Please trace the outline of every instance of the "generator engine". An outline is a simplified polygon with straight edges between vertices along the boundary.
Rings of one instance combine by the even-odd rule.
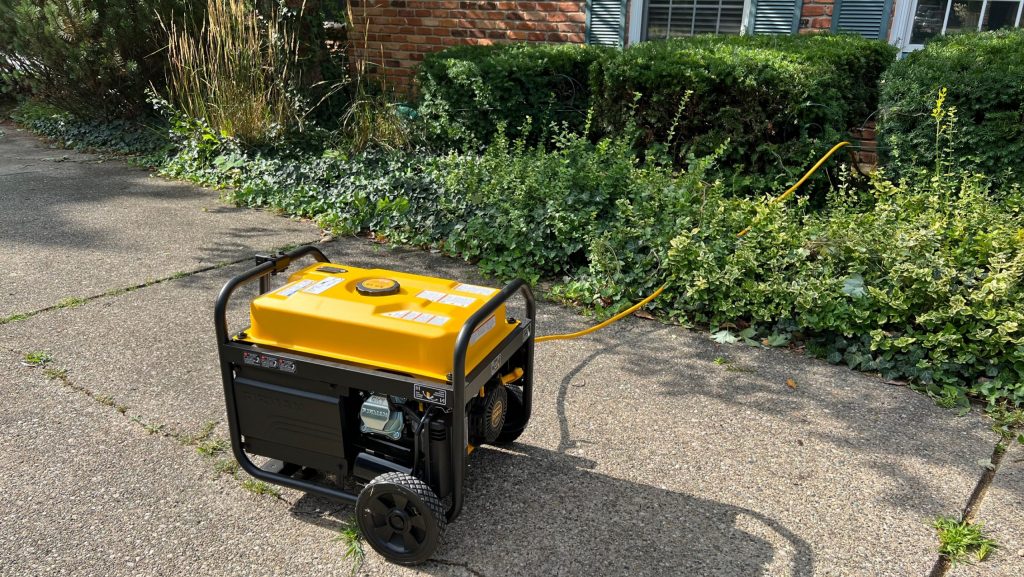
[[[404,425],[402,410],[392,409],[391,401],[386,395],[372,394],[362,403],[360,411],[361,429],[362,433],[379,435],[397,440],[402,437]],[[405,403],[405,399],[395,397],[394,401],[399,407]]]

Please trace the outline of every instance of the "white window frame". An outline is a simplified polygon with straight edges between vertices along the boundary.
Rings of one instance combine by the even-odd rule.
[[[919,0],[897,0],[893,25],[890,31],[889,42],[899,48],[903,54],[922,48],[924,44],[912,44],[910,40],[912,36],[914,20]],[[946,0],[946,8],[940,36],[946,33],[951,7],[953,0]],[[1024,0],[1019,0],[1015,26],[1021,27],[1024,16]],[[978,29],[980,31],[984,22],[984,15],[990,2],[1006,0],[984,0],[981,13],[983,17],[979,18]]]
[[[630,0],[629,15],[629,23],[627,33],[627,43],[631,44],[639,42],[643,39],[643,29],[645,8],[648,0]],[[743,10],[741,18],[741,22],[740,35],[747,34],[747,25],[749,21],[752,0],[744,0]]]

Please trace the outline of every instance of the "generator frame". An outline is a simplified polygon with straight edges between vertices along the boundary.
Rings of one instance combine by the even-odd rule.
[[[221,290],[215,304],[215,324],[232,452],[242,469],[256,479],[354,505],[359,494],[340,487],[294,476],[297,467],[318,468],[303,461],[300,451],[294,460],[270,457],[288,463],[284,470],[265,469],[255,464],[246,452],[245,432],[240,427],[237,387],[239,374],[273,375],[270,381],[286,378],[277,367],[286,366],[292,368],[291,374],[331,385],[338,397],[339,431],[344,431],[344,419],[359,416],[344,414],[343,398],[348,397],[353,389],[414,399],[416,389],[445,390],[444,404],[430,404],[451,416],[448,443],[450,471],[432,470],[444,464],[431,462],[429,447],[422,456],[420,438],[429,428],[421,421],[416,440],[411,471],[414,477],[421,459],[425,461],[422,479],[437,492],[436,480],[447,476],[450,483],[451,503],[445,514],[447,521],[455,520],[463,508],[468,443],[467,404],[488,381],[492,380],[505,364],[522,350],[523,360],[522,392],[523,426],[529,421],[532,399],[536,303],[530,287],[521,280],[512,281],[491,298],[463,324],[455,341],[451,372],[446,384],[329,358],[247,343],[244,332],[231,336],[227,323],[228,304],[233,294],[240,286],[258,279],[260,295],[270,291],[270,277],[285,272],[294,261],[308,255],[323,263],[332,262],[315,246],[303,246],[289,252],[256,257],[256,266],[230,279]],[[523,294],[527,317],[470,372],[466,374],[466,358],[474,330],[515,294]],[[337,441],[343,449],[347,477],[353,477],[357,455],[353,455],[341,432]],[[255,353],[272,360],[273,368],[247,362]],[[296,388],[289,393],[301,397],[314,394]],[[407,472],[399,468],[381,469],[378,473],[392,471]],[[422,418],[428,421],[431,413],[427,409]]]

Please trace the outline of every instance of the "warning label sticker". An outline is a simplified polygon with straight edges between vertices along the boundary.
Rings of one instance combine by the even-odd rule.
[[[493,315],[474,330],[470,340],[470,344],[474,344],[482,337],[496,326],[496,317]]]
[[[488,296],[496,292],[496,289],[476,285],[466,284],[460,284],[453,289],[457,291],[481,295]]]
[[[438,302],[443,304],[447,304],[466,308],[472,305],[476,300],[475,298],[457,295],[448,294]]]
[[[416,311],[402,310],[392,312],[382,313],[382,316],[410,321],[436,326],[442,326],[450,320],[449,317]]]
[[[287,285],[278,290],[276,294],[278,294],[287,298],[306,287],[314,283],[309,280],[301,280]]]
[[[421,298],[435,302],[443,299],[446,295],[446,293],[435,291],[425,290],[420,292],[416,297]]]
[[[332,287],[344,281],[344,278],[336,277],[330,277],[324,279],[305,289],[303,292],[311,294],[320,294]]]

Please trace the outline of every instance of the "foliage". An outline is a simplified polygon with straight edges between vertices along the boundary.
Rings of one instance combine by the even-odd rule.
[[[983,561],[993,549],[997,547],[996,542],[984,535],[982,525],[947,517],[939,517],[934,521],[933,526],[936,530],[940,544],[939,553],[947,558],[954,565],[960,562],[966,561],[972,556],[979,561]]]
[[[265,17],[244,0],[207,0],[206,19],[201,29],[171,25],[167,30],[170,40],[168,50],[169,72],[166,99],[176,111],[207,126],[224,137],[235,138],[249,144],[269,143],[291,128],[301,128],[306,112],[295,89],[298,85],[299,38],[294,29],[283,22],[275,8]]]
[[[420,112],[430,136],[443,143],[451,143],[468,150],[489,142],[498,132],[499,125],[506,126],[506,135],[513,140],[525,137],[530,144],[545,140],[552,124],[567,125],[576,133],[582,128],[590,106],[589,69],[595,63],[609,56],[613,51],[604,47],[566,44],[553,45],[514,43],[492,46],[457,46],[427,56],[421,66],[418,77],[421,94]]]
[[[144,109],[146,88],[151,84],[161,85],[164,77],[165,58],[162,51],[167,41],[159,20],[185,22],[192,14],[192,0],[0,0],[0,78],[0,84],[8,85],[7,91],[31,92],[37,97],[81,116],[105,118],[131,116]]]
[[[715,186],[702,194],[673,188],[652,192],[642,203],[620,203],[621,211],[611,219],[620,222],[618,229],[591,239],[589,267],[571,284],[567,294],[585,300],[635,298],[635,294],[622,295],[622,287],[650,284],[659,264],[670,287],[660,304],[674,317],[717,327],[727,323],[753,323],[763,337],[783,331],[802,334],[810,351],[837,363],[919,383],[937,397],[968,392],[993,402],[1004,399],[1018,405],[1024,401],[1024,314],[1017,303],[1024,297],[1021,278],[1024,273],[1024,196],[1018,188],[1005,192],[996,203],[987,196],[985,179],[951,174],[917,184],[897,184],[878,178],[863,198],[856,198],[845,186],[831,196],[825,211],[807,212],[805,201],[789,207],[766,208],[763,203],[725,198]],[[739,240],[735,235],[751,218],[756,222],[750,234]]]
[[[1024,152],[1024,84],[1020,80],[1024,75],[1024,30],[1002,30],[993,32],[942,36],[896,63],[884,74],[880,97],[882,110],[878,125],[878,132],[883,151],[887,151],[886,163],[897,176],[911,176],[915,168],[932,168],[943,153],[935,148],[935,125],[928,106],[941,87],[948,90],[945,107],[954,109],[959,120],[956,133],[946,140],[947,156],[955,159],[961,169],[987,174],[997,184],[1013,182],[1024,183],[1024,172],[1020,165]]]
[[[667,171],[654,167],[639,167],[625,139],[604,139],[595,145],[584,137],[564,132],[554,138],[550,153],[541,145],[528,147],[523,139],[510,143],[500,132],[495,141],[481,158],[450,156],[439,165],[449,191],[460,191],[459,198],[469,206],[447,239],[445,246],[450,251],[477,262],[483,270],[502,278],[521,277],[535,282],[540,278],[568,272],[586,262],[586,239],[608,227],[617,199],[634,196],[641,191],[670,184],[671,176]]]
[[[12,119],[35,132],[52,140],[64,148],[80,150],[100,150],[122,154],[153,157],[151,164],[155,164],[165,158],[169,145],[164,126],[155,120],[153,126],[144,126],[135,121],[116,119],[104,121],[78,117],[53,107],[26,101],[11,113]]]
[[[669,287],[652,308],[675,320],[710,327],[721,340],[782,346],[791,341],[832,362],[909,381],[949,406],[963,405],[968,394],[996,405],[1024,405],[1024,283],[1024,190],[1004,186],[993,192],[985,178],[953,170],[946,162],[911,182],[893,182],[880,175],[867,182],[842,182],[816,211],[804,196],[783,205],[733,195],[725,183],[708,179],[728,150],[722,146],[680,171],[655,163],[640,164],[627,138],[606,138],[596,142],[564,130],[542,145],[507,139],[500,130],[484,154],[430,155],[422,151],[311,152],[300,147],[262,151],[246,149],[203,126],[171,126],[183,134],[203,134],[179,141],[177,154],[164,163],[164,173],[227,189],[228,200],[310,218],[337,233],[369,233],[391,242],[435,247],[478,263],[486,271],[501,278],[563,278],[556,296],[608,312],[638,299],[666,281]],[[752,231],[741,239],[735,234],[750,224]]]
[[[363,539],[357,523],[354,518],[343,521],[334,540],[338,542],[343,546],[342,558],[353,562],[352,574],[355,574],[361,566],[365,559],[365,551],[362,544]]]
[[[823,151],[840,139],[849,128],[862,125],[876,107],[878,77],[895,57],[894,48],[884,43],[854,36],[819,34],[790,36],[717,36],[707,35],[636,44],[596,66],[592,79],[597,129],[612,133],[628,132],[635,122],[639,148],[666,152],[679,164],[711,154],[727,143],[721,164],[731,178],[730,187],[739,191],[796,180],[794,171],[809,164]]]

